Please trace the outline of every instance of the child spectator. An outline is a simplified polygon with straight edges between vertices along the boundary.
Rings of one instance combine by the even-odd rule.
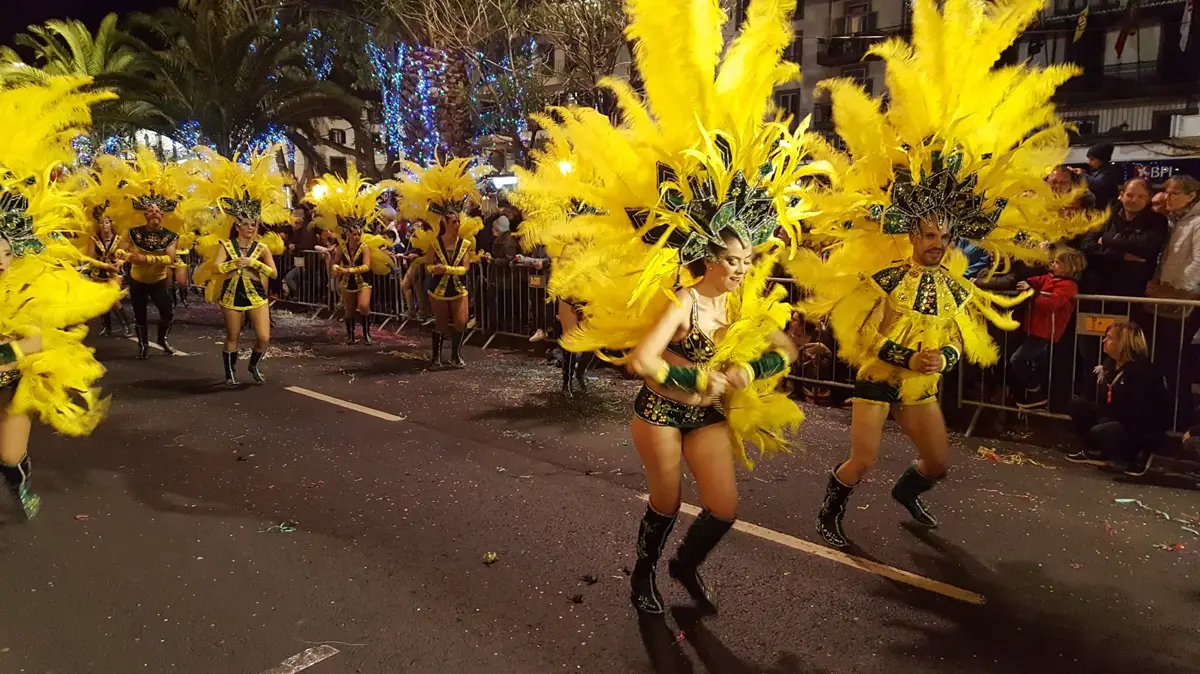
[[[1027,336],[1010,358],[1010,370],[1014,383],[1020,389],[1024,389],[1024,402],[1018,405],[1023,408],[1030,409],[1047,406],[1049,388],[1043,386],[1049,370],[1051,346],[1060,341],[1072,317],[1078,291],[1077,280],[1086,266],[1086,258],[1077,249],[1063,248],[1055,252],[1047,274],[1033,276],[1016,284],[1019,291],[1033,290],[1034,294],[1023,329]]]

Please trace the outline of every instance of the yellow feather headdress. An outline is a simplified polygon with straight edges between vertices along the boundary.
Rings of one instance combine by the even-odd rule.
[[[265,225],[275,225],[288,222],[290,218],[286,188],[292,184],[292,180],[277,168],[274,147],[266,152],[228,159],[207,147],[200,147],[195,150],[198,156],[187,165],[196,184],[183,214],[185,218],[193,219],[201,216],[193,216],[188,212],[197,208],[214,209],[218,216],[207,221],[207,227],[224,236],[228,235],[229,228],[235,220],[243,218],[257,221]]]
[[[892,257],[905,257],[907,241],[887,239],[910,232],[922,221],[932,221],[1002,257],[1038,258],[1043,244],[1088,231],[1104,219],[1098,213],[1086,218],[1059,215],[1078,195],[1055,195],[1044,180],[1053,167],[1065,160],[1069,147],[1067,128],[1050,99],[1059,85],[1079,72],[1075,66],[1061,65],[1038,69],[1027,64],[993,68],[1002,51],[1009,47],[1042,7],[1042,0],[946,0],[940,12],[936,0],[913,0],[913,42],[895,38],[873,47],[869,53],[885,60],[888,97],[886,106],[853,81],[835,78],[819,85],[831,96],[835,129],[846,145],[846,153],[821,142],[813,153],[833,166],[830,188],[812,190],[813,231],[840,240],[855,229],[875,235],[867,246],[900,251]]]
[[[481,204],[481,197],[477,185],[478,179],[491,171],[490,167],[471,167],[472,160],[468,158],[454,158],[445,163],[439,160],[427,167],[423,167],[413,162],[405,162],[405,168],[410,175],[396,184],[399,201],[400,214],[407,219],[424,221],[436,230],[443,216],[453,213],[462,213],[469,204]]]
[[[106,212],[113,220],[116,230],[122,234],[144,223],[143,211],[150,206],[157,206],[163,214],[162,223],[164,227],[182,236],[188,230],[182,212],[189,210],[186,205],[181,208],[181,202],[191,197],[197,183],[185,163],[161,162],[150,148],[139,146],[132,160],[127,161],[118,157],[98,157],[93,171],[94,198],[99,199],[103,192],[115,185],[116,191],[105,198],[109,203]],[[116,181],[102,174],[106,171],[116,171],[121,178]]]
[[[346,180],[331,174],[322,175],[306,199],[315,206],[314,224],[341,236],[348,230],[365,230],[377,223],[382,215],[378,202],[379,194],[389,186],[389,182],[372,184],[360,174],[356,166],[350,165]]]

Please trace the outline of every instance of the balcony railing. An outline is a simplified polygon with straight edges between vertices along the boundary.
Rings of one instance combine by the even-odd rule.
[[[1085,64],[1083,74],[1065,83],[1056,96],[1058,101],[1064,103],[1077,103],[1082,101],[1115,100],[1135,98],[1149,98],[1167,95],[1188,95],[1200,92],[1200,81],[1180,81],[1173,78],[1164,77],[1158,61],[1141,61],[1131,63],[1113,64],[1097,67],[1090,67]]]
[[[851,64],[860,61],[865,55],[870,45],[877,41],[881,35],[877,30],[877,12],[839,17],[834,21],[829,38],[818,38],[817,62],[820,66],[833,67]]]

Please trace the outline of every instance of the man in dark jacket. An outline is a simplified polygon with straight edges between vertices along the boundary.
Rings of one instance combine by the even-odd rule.
[[[1119,170],[1111,161],[1114,150],[1113,144],[1102,143],[1093,146],[1087,151],[1088,167],[1084,172],[1084,177],[1087,182],[1090,192],[1095,196],[1097,208],[1105,208],[1111,206],[1117,200],[1122,180]]]
[[[1168,232],[1166,219],[1149,208],[1150,184],[1143,178],[1132,178],[1121,189],[1119,206],[1115,209],[1102,230],[1091,232],[1085,236],[1080,248],[1088,258],[1088,267],[1081,285],[1081,293],[1141,297],[1154,273]],[[1120,313],[1124,311],[1110,308],[1110,313]]]

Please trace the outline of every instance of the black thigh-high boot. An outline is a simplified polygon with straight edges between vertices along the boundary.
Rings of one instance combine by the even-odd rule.
[[[236,376],[236,368],[239,355],[237,351],[229,352],[223,351],[222,353],[225,376],[225,383],[229,386],[237,386],[239,383]]]
[[[443,366],[442,357],[442,349],[444,337],[441,333],[435,330],[431,334],[432,343],[431,358],[431,368],[440,368]]]
[[[682,585],[692,598],[704,611],[716,612],[716,607],[709,589],[699,572],[699,568],[709,554],[733,526],[734,521],[720,520],[705,509],[689,529],[675,556],[668,564],[669,575]]]
[[[640,524],[637,542],[637,560],[631,574],[631,602],[638,611],[651,614],[663,614],[666,606],[656,586],[656,568],[664,547],[676,520],[676,516],[664,516],[648,506]]]
[[[149,345],[148,326],[143,324],[136,325],[138,345],[137,359],[144,360],[148,358]]]
[[[98,334],[99,337],[109,337],[112,333],[112,323],[111,310],[105,313],[101,318],[102,327]]]
[[[466,363],[462,356],[462,347],[466,337],[466,332],[457,330],[452,334],[451,341],[451,350],[452,348],[450,363],[455,367],[465,367]]]
[[[264,356],[264,353],[259,351],[252,351],[249,360],[248,370],[256,383],[265,383],[266,379],[259,367],[260,362]]]
[[[0,464],[0,471],[10,491],[19,504],[26,519],[33,519],[38,513],[40,509],[40,497],[31,490],[29,483],[32,470],[29,456],[25,455],[16,465]]]
[[[854,489],[854,485],[846,485],[837,478],[836,472],[839,465],[830,473],[825,498],[817,520],[817,531],[830,547],[843,548],[850,544],[844,533],[843,522],[848,500]]]
[[[160,320],[158,325],[157,338],[157,342],[166,355],[174,355],[175,351],[168,341],[167,338],[170,332],[172,325],[172,320]]]
[[[562,392],[565,397],[570,398],[574,396],[573,384],[574,380],[574,373],[576,366],[578,355],[574,353],[564,351],[564,355],[562,367]]]
[[[348,317],[345,319],[345,323],[347,334],[347,343],[352,345],[357,343],[356,326],[357,320],[353,317]]]
[[[906,508],[919,525],[929,528],[934,528],[938,527],[938,521],[926,507],[920,497],[921,494],[931,489],[941,477],[932,478],[921,474],[913,463],[897,480],[892,491],[892,497]]]
[[[590,366],[594,363],[595,357],[595,353],[589,352],[590,353],[577,354],[574,374],[580,393],[587,394],[588,391],[586,378],[586,374]]]
[[[125,313],[124,307],[120,306],[113,310],[121,324],[124,337],[128,338],[132,336],[131,322]]]
[[[363,335],[363,340],[366,345],[371,345],[372,343],[370,332],[371,316],[368,314],[360,317],[361,326]]]

